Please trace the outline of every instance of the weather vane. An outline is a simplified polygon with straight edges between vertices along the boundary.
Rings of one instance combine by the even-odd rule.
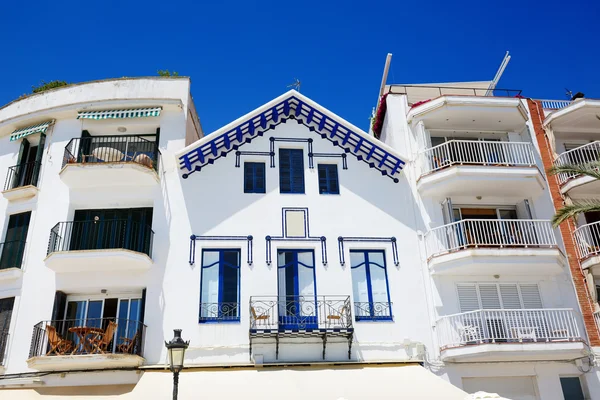
[[[289,85],[287,85],[287,88],[292,88],[300,92],[300,88],[301,84],[300,80],[296,78],[294,78],[295,80],[295,82]]]

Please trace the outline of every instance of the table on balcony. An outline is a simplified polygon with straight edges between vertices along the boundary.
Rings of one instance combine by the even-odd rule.
[[[75,334],[79,339],[77,344],[71,354],[93,354],[94,350],[92,347],[93,343],[97,341],[100,336],[104,334],[104,329],[96,327],[82,326],[76,326],[68,329],[68,331]]]

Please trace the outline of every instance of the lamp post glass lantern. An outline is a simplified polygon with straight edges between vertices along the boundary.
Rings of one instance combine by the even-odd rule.
[[[169,342],[165,342],[168,353],[170,368],[174,375],[173,400],[177,400],[178,390],[178,384],[179,372],[183,369],[185,352],[189,345],[189,341],[184,341],[181,337],[182,329],[174,329],[174,338]]]

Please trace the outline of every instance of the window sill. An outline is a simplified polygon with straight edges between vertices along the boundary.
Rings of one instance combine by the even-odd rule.
[[[223,320],[225,319],[213,318],[199,318],[198,324],[213,324],[222,323],[226,324],[235,323],[240,323],[240,319],[238,316],[238,318]]]
[[[389,316],[391,317],[355,317],[355,321],[358,322],[394,322],[393,317]]]

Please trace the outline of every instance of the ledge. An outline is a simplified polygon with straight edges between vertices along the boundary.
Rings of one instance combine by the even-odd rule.
[[[144,358],[137,355],[123,354],[93,354],[89,355],[76,355],[54,356],[40,356],[29,358],[27,362],[28,367],[36,370],[43,371],[59,370],[59,371],[88,369],[91,370],[111,368],[116,368],[139,367],[145,362]]]
[[[59,174],[63,182],[71,188],[83,188],[103,186],[121,186],[138,185],[147,186],[156,185],[159,181],[157,171],[150,167],[134,162],[105,162],[103,163],[70,163],[65,165],[62,169]]]
[[[586,345],[580,341],[557,341],[553,342],[510,343],[481,344],[467,345],[459,347],[449,348],[441,350],[441,360],[447,362],[509,361],[539,361],[562,360],[571,360],[586,355]]]
[[[58,273],[81,272],[100,271],[98,272],[115,271],[147,270],[153,265],[153,260],[146,254],[125,249],[103,249],[101,250],[81,250],[57,252],[50,253],[44,260],[47,267],[52,270]]]
[[[16,280],[22,277],[23,274],[21,268],[7,268],[5,269],[0,269],[0,282],[3,281],[9,281]]]
[[[2,192],[3,195],[7,200],[12,201],[22,199],[26,199],[36,197],[39,191],[38,187],[31,185],[26,185],[28,186],[23,186],[8,190]]]

